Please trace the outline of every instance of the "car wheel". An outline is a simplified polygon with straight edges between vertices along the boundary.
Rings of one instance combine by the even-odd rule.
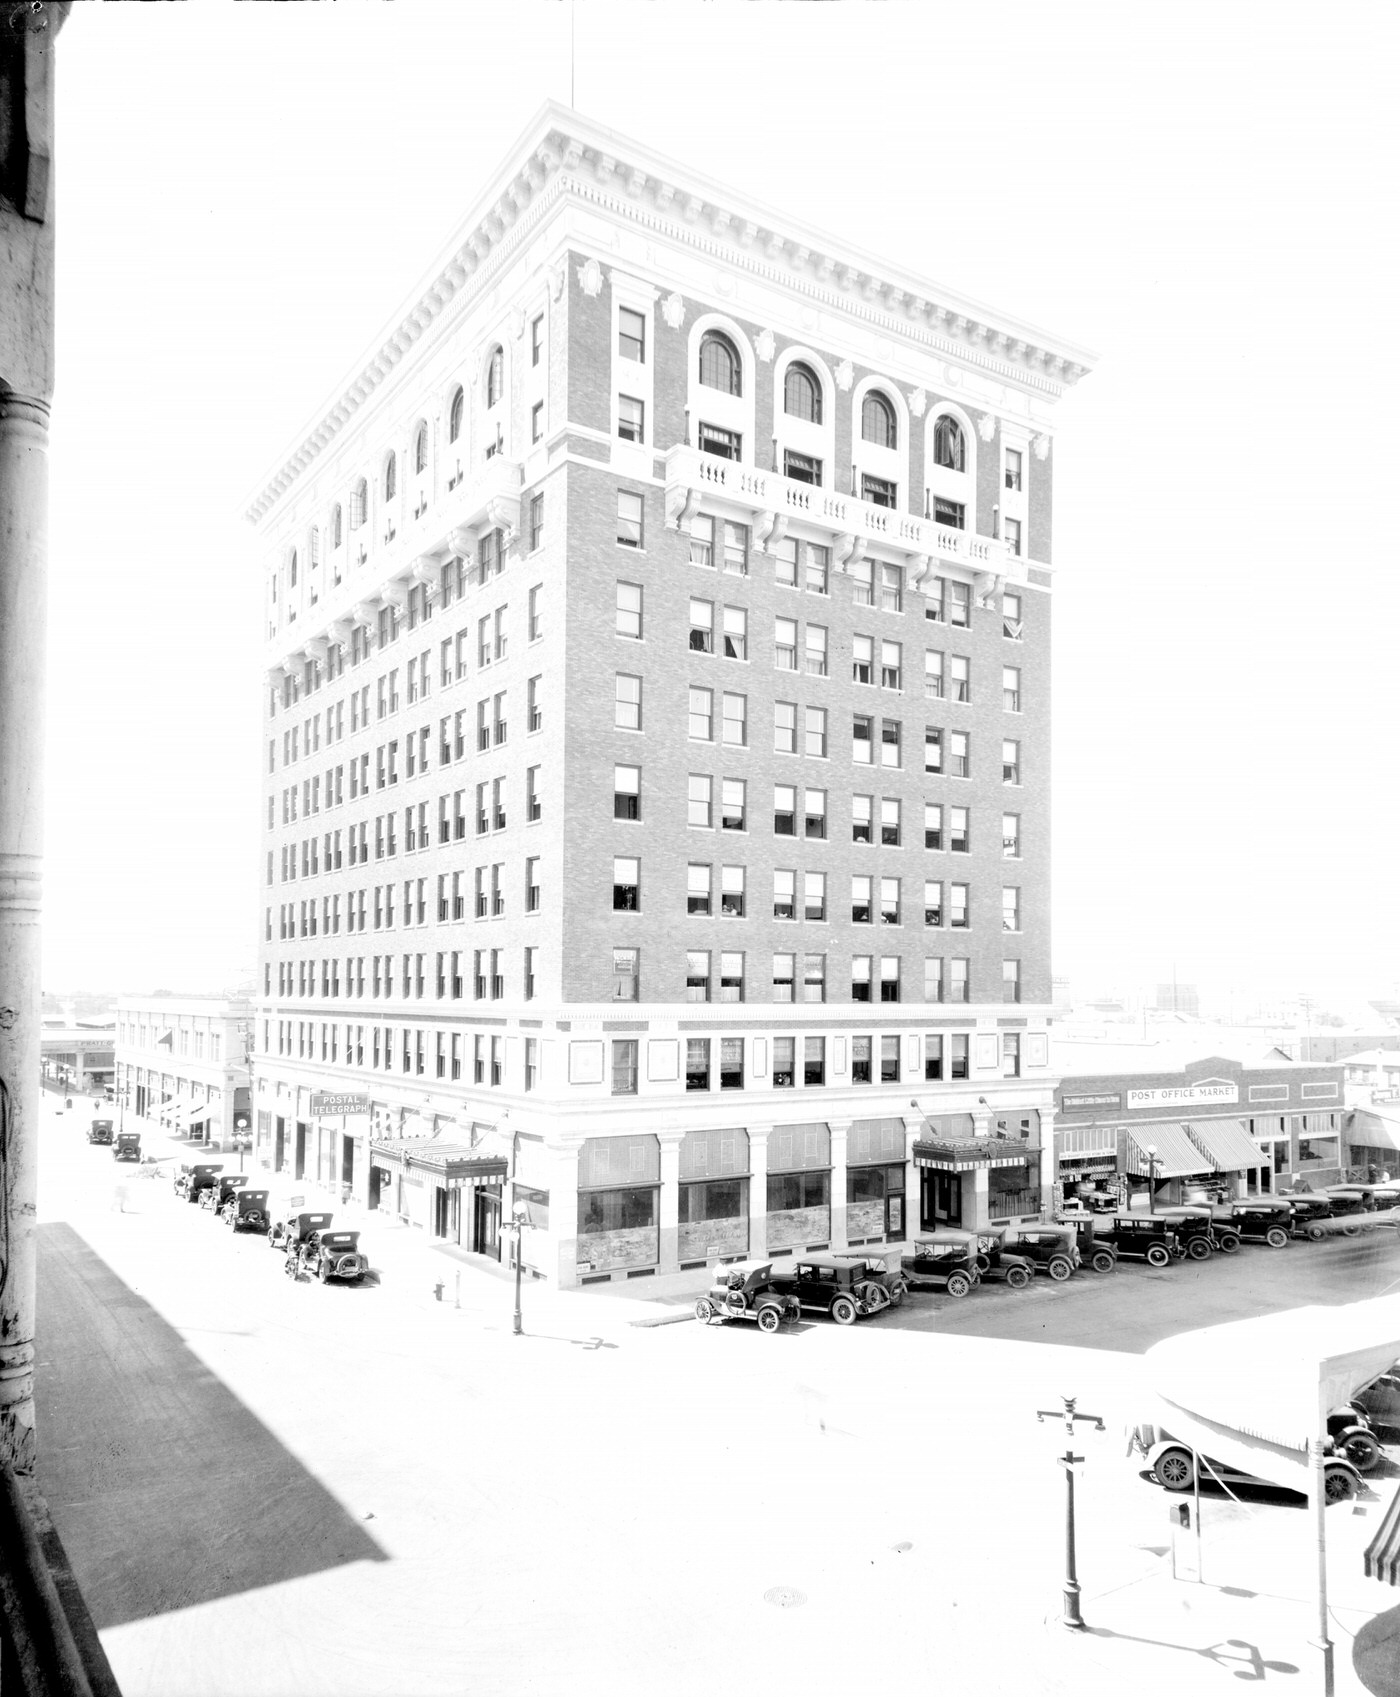
[[[948,1278],[946,1287],[948,1295],[959,1298],[964,1297],[971,1291],[971,1281],[967,1274],[960,1272],[953,1272]]]
[[[1335,1466],[1330,1466],[1325,1469],[1324,1484],[1325,1503],[1330,1504],[1353,1499],[1357,1494],[1357,1481],[1349,1469]]]
[[[1208,1240],[1199,1236],[1191,1238],[1187,1245],[1187,1253],[1190,1258],[1200,1261],[1207,1259],[1211,1253],[1211,1246]]]
[[[1071,1277],[1073,1270],[1072,1264],[1067,1259],[1056,1257],[1049,1262],[1047,1269],[1050,1278],[1057,1282],[1063,1282]]]
[[[1343,1235],[1350,1237],[1355,1237],[1361,1234],[1362,1228],[1360,1224],[1354,1223],[1348,1223],[1342,1227]]]
[[[1005,1282],[1013,1289],[1022,1289],[1030,1282],[1030,1276],[1026,1269],[1018,1267],[1013,1267],[1007,1270]]]
[[[1269,1247],[1280,1248],[1286,1247],[1288,1242],[1288,1236],[1284,1229],[1277,1227],[1271,1227],[1266,1233],[1265,1240]]]
[[[759,1310],[757,1317],[757,1323],[760,1330],[767,1333],[774,1333],[779,1330],[781,1323],[781,1315],[778,1309],[773,1307],[766,1307]]]
[[[330,1275],[329,1266],[328,1262],[322,1261],[317,1268],[317,1277],[319,1282],[324,1285],[328,1283]]]
[[[1381,1447],[1369,1431],[1357,1430],[1346,1437],[1339,1446],[1346,1457],[1360,1472],[1369,1472],[1376,1466],[1381,1458]]]
[[[1114,1271],[1116,1267],[1116,1258],[1107,1251],[1098,1251],[1093,1255],[1092,1264],[1094,1270],[1100,1273],[1108,1273]]]
[[[1149,1265],[1160,1268],[1167,1266],[1170,1261],[1169,1251],[1161,1244],[1153,1244],[1146,1250],[1146,1259]]]
[[[284,1271],[288,1277],[296,1279],[297,1274],[297,1267],[293,1258],[289,1256],[284,1261]]]
[[[871,1312],[877,1312],[889,1304],[889,1294],[882,1285],[867,1283],[858,1288],[856,1295]]]
[[[1154,1475],[1161,1486],[1170,1491],[1179,1492],[1190,1490],[1195,1483],[1195,1468],[1194,1459],[1190,1451],[1179,1447],[1174,1447],[1165,1451],[1158,1457],[1153,1469]]]
[[[1233,1254],[1237,1252],[1242,1244],[1239,1236],[1232,1232],[1220,1233],[1218,1239],[1218,1247],[1222,1253]]]
[[[1320,1224],[1314,1224],[1306,1228],[1306,1234],[1309,1239],[1313,1241],[1320,1241],[1326,1234],[1323,1228]]]
[[[837,1324],[848,1326],[854,1324],[857,1317],[857,1312],[855,1304],[849,1297],[842,1296],[837,1298],[832,1302],[830,1310],[831,1317]]]
[[[897,1307],[903,1303],[908,1291],[907,1285],[901,1280],[896,1282],[892,1287],[890,1293],[891,1305]]]
[[[702,1323],[708,1324],[714,1316],[715,1309],[712,1303],[706,1298],[701,1298],[696,1301],[694,1308],[695,1318]]]

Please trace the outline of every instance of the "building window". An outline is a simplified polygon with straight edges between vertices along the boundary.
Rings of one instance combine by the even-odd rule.
[[[894,450],[897,446],[897,429],[894,408],[886,397],[877,391],[869,391],[862,402],[861,427],[862,439],[879,447]]]
[[[528,612],[528,639],[532,642],[539,640],[542,635],[542,616],[540,607],[543,585],[538,585],[531,588],[529,593]]]
[[[688,723],[688,735],[691,740],[713,741],[713,694],[711,690],[692,686],[689,690]]]
[[[713,824],[712,804],[713,780],[708,774],[690,774],[688,780],[687,824],[692,828],[711,829]]]
[[[708,1090],[710,1086],[710,1040],[690,1038],[687,1042],[685,1087],[687,1091]]]
[[[872,967],[872,956],[862,955],[852,957],[851,974],[851,999],[856,1002],[868,1003],[871,999]]]
[[[932,516],[935,523],[944,527],[957,530],[964,530],[966,510],[964,503],[935,495],[932,501]]]
[[[710,654],[714,652],[714,614],[713,603],[692,597],[689,602],[689,633],[688,644],[690,652]]]
[[[614,948],[612,952],[612,970],[613,986],[612,997],[613,1001],[636,1002],[639,998],[639,949]]]
[[[643,547],[643,524],[644,508],[642,495],[631,491],[619,490],[617,497],[617,533],[616,538],[618,545],[638,549]]]
[[[544,402],[540,401],[532,405],[530,417],[531,443],[536,444],[541,440],[543,432],[543,420]]]
[[[826,790],[808,789],[804,793],[804,836],[810,840],[825,840],[827,833],[826,821],[827,799]]]
[[[824,954],[808,954],[804,957],[803,976],[803,1001],[809,1003],[825,1003],[826,975],[826,958]]]
[[[736,397],[742,394],[741,364],[737,350],[728,337],[717,331],[709,331],[703,337],[699,352],[699,380],[702,385]]]
[[[901,1000],[900,957],[881,957],[881,971],[880,998],[882,1003],[896,1003]]]
[[[486,398],[488,410],[495,407],[502,398],[503,388],[503,354],[500,347],[495,347],[491,353],[487,369],[486,386]]]
[[[950,696],[953,701],[965,704],[970,703],[970,658],[953,654],[950,658]]]
[[[795,1038],[788,1036],[779,1036],[772,1039],[772,1083],[774,1088],[793,1088],[795,1081]],[[791,1000],[791,996],[784,998],[775,995],[775,1000]]]
[[[820,458],[785,448],[783,459],[783,473],[789,479],[817,486],[821,485],[823,464]]]
[[[852,586],[852,604],[859,606],[874,606],[874,572],[873,563],[869,560],[861,560],[853,563],[848,570]]]
[[[881,642],[881,687],[896,691],[901,690],[902,670],[901,644],[886,640]]]
[[[774,789],[774,834],[792,836],[796,834],[796,787],[784,785],[776,785]]]
[[[869,924],[873,922],[872,881],[871,875],[852,875],[851,917],[852,923]]]
[[[742,438],[740,433],[702,421],[698,426],[698,445],[702,452],[738,462],[742,453]]]
[[[884,925],[900,925],[900,901],[899,897],[900,883],[898,878],[883,877],[880,883],[880,922]]]
[[[894,481],[862,473],[861,478],[861,497],[866,501],[883,507],[894,508],[897,504],[897,486]]]
[[[1004,1077],[1014,1078],[1021,1076],[1020,1045],[1020,1033],[1004,1032],[1001,1040],[1002,1059],[1001,1072]]]
[[[852,678],[855,683],[869,685],[873,683],[873,639],[868,636],[857,634],[852,637]]]
[[[809,872],[804,873],[804,919],[811,921],[826,921],[826,876],[824,872]]]
[[[902,766],[901,749],[901,725],[899,720],[883,719],[881,723],[881,758],[880,762],[883,767],[897,769]]]
[[[644,441],[644,403],[641,399],[621,394],[618,398],[618,435],[621,439],[640,444]]]
[[[687,869],[687,912],[691,915],[709,916],[712,910],[712,869],[708,864],[690,863]]]
[[[615,728],[640,731],[642,724],[641,708],[642,704],[642,681],[640,677],[624,674],[615,674]]]
[[[744,780],[724,779],[722,783],[722,796],[720,825],[722,830],[740,832],[746,831],[746,784]]]
[[[943,901],[941,880],[924,880],[924,923],[926,928],[937,928],[943,925]]]
[[[618,307],[618,353],[620,357],[640,363],[645,361],[646,317],[641,313],[628,307]]]
[[[969,964],[968,958],[950,958],[948,965],[947,993],[946,1000],[951,1003],[967,1003],[970,997]]]
[[[1002,927],[1004,932],[1019,932],[1021,928],[1020,893],[1019,887],[1002,887]]]
[[[742,952],[722,952],[720,958],[720,1001],[725,1002],[743,1002],[744,956]]]
[[[723,570],[733,575],[748,576],[749,526],[724,521],[723,540]]]
[[[852,841],[860,843],[871,843],[873,839],[872,831],[873,819],[873,797],[858,794],[852,796]]]
[[[789,366],[784,378],[784,410],[787,415],[817,425],[822,424],[822,391],[815,374],[803,364],[795,362]]]
[[[883,846],[899,846],[901,841],[901,805],[898,798],[883,798],[881,802],[881,842]]]
[[[1004,667],[1002,672],[1003,702],[1004,712],[1021,713],[1020,668]]]
[[[615,633],[621,637],[640,640],[642,636],[643,589],[641,585],[620,581],[616,584]]]
[[[611,1094],[616,1095],[637,1094],[637,1078],[638,1044],[636,1040],[613,1040],[611,1046]]]
[[[807,707],[804,711],[804,752],[809,758],[827,758],[827,712],[825,708]]]
[[[828,672],[827,658],[828,648],[828,634],[826,628],[810,623],[806,628],[805,639],[804,672],[809,676],[826,677]]]
[[[797,671],[797,646],[798,626],[795,620],[776,618],[774,624],[774,643],[775,667],[780,670]]]
[[[713,517],[697,513],[691,520],[689,543],[690,564],[706,568],[714,568],[715,521]]]
[[[620,911],[639,911],[639,859],[635,857],[613,857],[613,909]]]
[[[904,579],[902,567],[886,563],[879,567],[880,589],[880,603],[882,610],[895,613],[902,612]]]
[[[1020,829],[1020,816],[1015,814],[1002,814],[1002,852],[1004,858],[1019,858],[1021,852]]]
[[[1008,553],[1014,556],[1020,556],[1022,549],[1022,527],[1020,519],[1005,518],[1002,522],[1003,541],[1006,545]]]
[[[1007,1003],[1019,1003],[1021,999],[1021,964],[1019,960],[1002,960],[1002,1002]]]
[[[639,820],[641,816],[640,797],[640,767],[631,765],[614,765],[614,817],[618,819]]]
[[[776,752],[796,754],[797,708],[795,703],[775,702],[775,717],[774,748]]]
[[[737,1090],[744,1088],[744,1041],[742,1037],[728,1037],[720,1039],[720,1090]]]
[[[941,1034],[927,1032],[924,1039],[924,1063],[923,1076],[926,1081],[940,1081],[943,1076],[943,1039]],[[925,1000],[935,999],[926,995]]]
[[[448,435],[450,444],[458,441],[461,435],[464,413],[464,392],[459,386],[453,393],[449,409]]]
[[[970,853],[969,810],[962,807],[949,808],[948,850],[955,853]]]
[[[966,457],[964,433],[959,423],[949,415],[939,415],[934,425],[933,456],[935,466],[962,473],[966,468]]]
[[[949,750],[947,769],[948,775],[952,777],[966,778],[970,776],[970,738],[968,733],[954,731],[950,733],[948,740]]]
[[[949,887],[948,912],[948,922],[951,928],[969,928],[969,885],[961,883],[951,883]]]
[[[1018,741],[1004,740],[1002,744],[1002,778],[1004,784],[1019,785],[1021,781],[1020,746]]]
[[[725,692],[722,697],[722,738],[725,745],[735,747],[747,746],[747,699],[744,695]]]
[[[1005,592],[1002,598],[1002,613],[1003,635],[1008,640],[1021,641],[1023,634],[1022,599],[1019,593]]]
[[[852,743],[852,758],[856,764],[873,764],[873,718],[867,715],[859,714],[853,716]]]
[[[724,654],[726,658],[747,661],[747,612],[743,607],[724,606],[723,611]]]
[[[821,1036],[809,1036],[804,1038],[804,1085],[811,1087],[824,1085],[825,1080],[825,1039]]]
[[[1004,452],[1004,485],[1007,490],[1020,492],[1023,486],[1023,458],[1021,450],[1006,448]]]
[[[796,916],[796,872],[789,869],[774,869],[774,892],[773,915],[776,920],[794,920]]]

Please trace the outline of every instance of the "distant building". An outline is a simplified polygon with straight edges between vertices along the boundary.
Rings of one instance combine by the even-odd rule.
[[[1153,1006],[1159,1011],[1185,1015],[1192,1018],[1200,1018],[1199,994],[1196,985],[1173,982],[1157,984]]]
[[[116,1042],[116,1095],[122,1107],[196,1140],[227,1147],[251,1125],[249,1055],[252,1034],[251,1009],[247,1002],[217,997],[120,998],[117,1009]]]
[[[45,1079],[80,1094],[105,1091],[113,1085],[115,1023],[56,1023],[46,1019],[41,1027],[40,1044],[42,1073]]]

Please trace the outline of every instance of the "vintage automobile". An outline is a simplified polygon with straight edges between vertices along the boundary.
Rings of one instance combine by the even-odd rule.
[[[1371,1428],[1400,1432],[1400,1362],[1386,1372],[1380,1375],[1356,1393],[1352,1399],[1352,1406],[1366,1415]]]
[[[1391,1211],[1395,1206],[1394,1198],[1381,1186],[1361,1183],[1351,1183],[1327,1188],[1324,1194],[1335,1203],[1341,1204],[1347,1215],[1355,1213],[1379,1217],[1362,1219],[1358,1223],[1359,1228],[1374,1229],[1394,1226],[1395,1219]],[[1351,1235],[1344,1225],[1343,1234]]]
[[[1152,1213],[1121,1212],[1108,1217],[1106,1222],[1100,1225],[1100,1234],[1115,1246],[1120,1258],[1142,1260],[1157,1268],[1166,1267],[1173,1258],[1183,1256],[1184,1250],[1177,1232],[1163,1215]]]
[[[91,1122],[88,1134],[88,1143],[110,1145],[114,1140],[113,1120],[102,1118],[94,1118]]]
[[[333,1216],[330,1211],[297,1211],[274,1217],[270,1215],[267,1230],[268,1246],[275,1249],[287,1249],[293,1244],[299,1245],[307,1241],[313,1232],[330,1227]]]
[[[1342,1235],[1358,1236],[1370,1223],[1363,1217],[1372,1211],[1368,1197],[1362,1187],[1329,1187],[1320,1193],[1330,1208],[1332,1217],[1343,1222],[1340,1228]]]
[[[176,1196],[192,1203],[197,1203],[203,1191],[217,1184],[223,1163],[197,1162],[181,1162],[174,1176],[174,1189]]]
[[[217,1183],[210,1186],[200,1194],[199,1203],[201,1207],[219,1212],[234,1194],[249,1183],[248,1175],[239,1173],[221,1173]]]
[[[1131,1446],[1145,1455],[1155,1481],[1169,1492],[1186,1492],[1195,1488],[1198,1458],[1202,1483],[1218,1482],[1227,1486],[1241,1483],[1251,1485],[1285,1483],[1284,1479],[1269,1480],[1206,1456],[1199,1457],[1189,1444],[1183,1443],[1159,1426],[1146,1425],[1133,1428]],[[1357,1497],[1364,1488],[1359,1470],[1350,1460],[1334,1452],[1324,1469],[1324,1489],[1327,1505]],[[1287,1488],[1296,1488],[1290,1480]]]
[[[982,1279],[979,1246],[983,1234],[949,1227],[921,1234],[914,1239],[912,1249],[902,1256],[902,1273],[910,1289],[940,1289],[955,1297],[965,1297]]]
[[[1293,1234],[1294,1214],[1285,1201],[1240,1200],[1217,1208],[1214,1213],[1218,1224],[1228,1224],[1243,1242],[1263,1243],[1271,1247],[1286,1247]]]
[[[1014,1288],[1020,1289],[1031,1283],[1037,1266],[1031,1258],[1006,1246],[1007,1228],[998,1226],[979,1227],[976,1232],[978,1265],[983,1282],[1003,1282]]]
[[[1330,1452],[1343,1455],[1362,1473],[1373,1471],[1382,1458],[1381,1444],[1375,1435],[1373,1422],[1366,1410],[1359,1402],[1353,1401],[1329,1413],[1327,1423]]]
[[[268,1225],[268,1204],[269,1192],[265,1190],[242,1188],[229,1195],[219,1211],[220,1216],[234,1232],[242,1230],[266,1232]]]
[[[1293,1235],[1316,1241],[1328,1235],[1328,1229],[1324,1222],[1334,1218],[1331,1203],[1327,1198],[1315,1193],[1290,1194],[1284,1199],[1293,1217]]]
[[[768,1261],[742,1261],[717,1269],[717,1279],[707,1296],[698,1299],[694,1310],[696,1319],[704,1323],[735,1319],[754,1320],[761,1331],[775,1333],[785,1322],[796,1322],[800,1317],[800,1304],[795,1296],[775,1289],[772,1263]]]
[[[776,1274],[773,1283],[778,1292],[795,1296],[803,1311],[826,1313],[839,1324],[846,1325],[902,1302],[908,1286],[901,1272],[890,1273],[878,1257],[821,1253],[808,1254],[798,1259],[790,1270]]]
[[[1008,1245],[1017,1254],[1030,1260],[1036,1268],[1057,1282],[1067,1280],[1079,1266],[1081,1260],[1076,1228],[1055,1224],[1032,1224],[1008,1228]]]
[[[1116,1247],[1096,1233],[1095,1226],[1097,1220],[1104,1217],[1102,1211],[1094,1213],[1067,1210],[1055,1216],[1057,1223],[1074,1230],[1081,1266],[1087,1265],[1099,1272],[1110,1272],[1116,1270],[1118,1257]]]
[[[333,1279],[348,1282],[359,1282],[369,1270],[368,1258],[358,1250],[359,1231],[321,1228],[312,1232],[303,1243],[289,1242],[284,1269],[293,1280],[299,1280],[304,1274],[313,1275],[324,1285]]]
[[[1167,1207],[1158,1211],[1160,1217],[1170,1222],[1187,1257],[1199,1260],[1206,1259],[1216,1250],[1226,1253],[1235,1253],[1241,1246],[1241,1237],[1234,1227],[1215,1220],[1210,1205]]]
[[[139,1133],[122,1131],[117,1134],[113,1148],[113,1158],[117,1161],[141,1161],[141,1142]]]

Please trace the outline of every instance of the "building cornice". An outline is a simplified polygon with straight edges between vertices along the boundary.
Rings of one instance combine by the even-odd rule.
[[[555,202],[564,196],[628,221],[711,259],[864,322],[875,330],[1054,398],[1094,366],[1095,354],[807,226],[549,101],[527,127],[484,192],[360,362],[334,390],[244,505],[247,520],[254,524],[328,447],[442,313],[479,296]]]

